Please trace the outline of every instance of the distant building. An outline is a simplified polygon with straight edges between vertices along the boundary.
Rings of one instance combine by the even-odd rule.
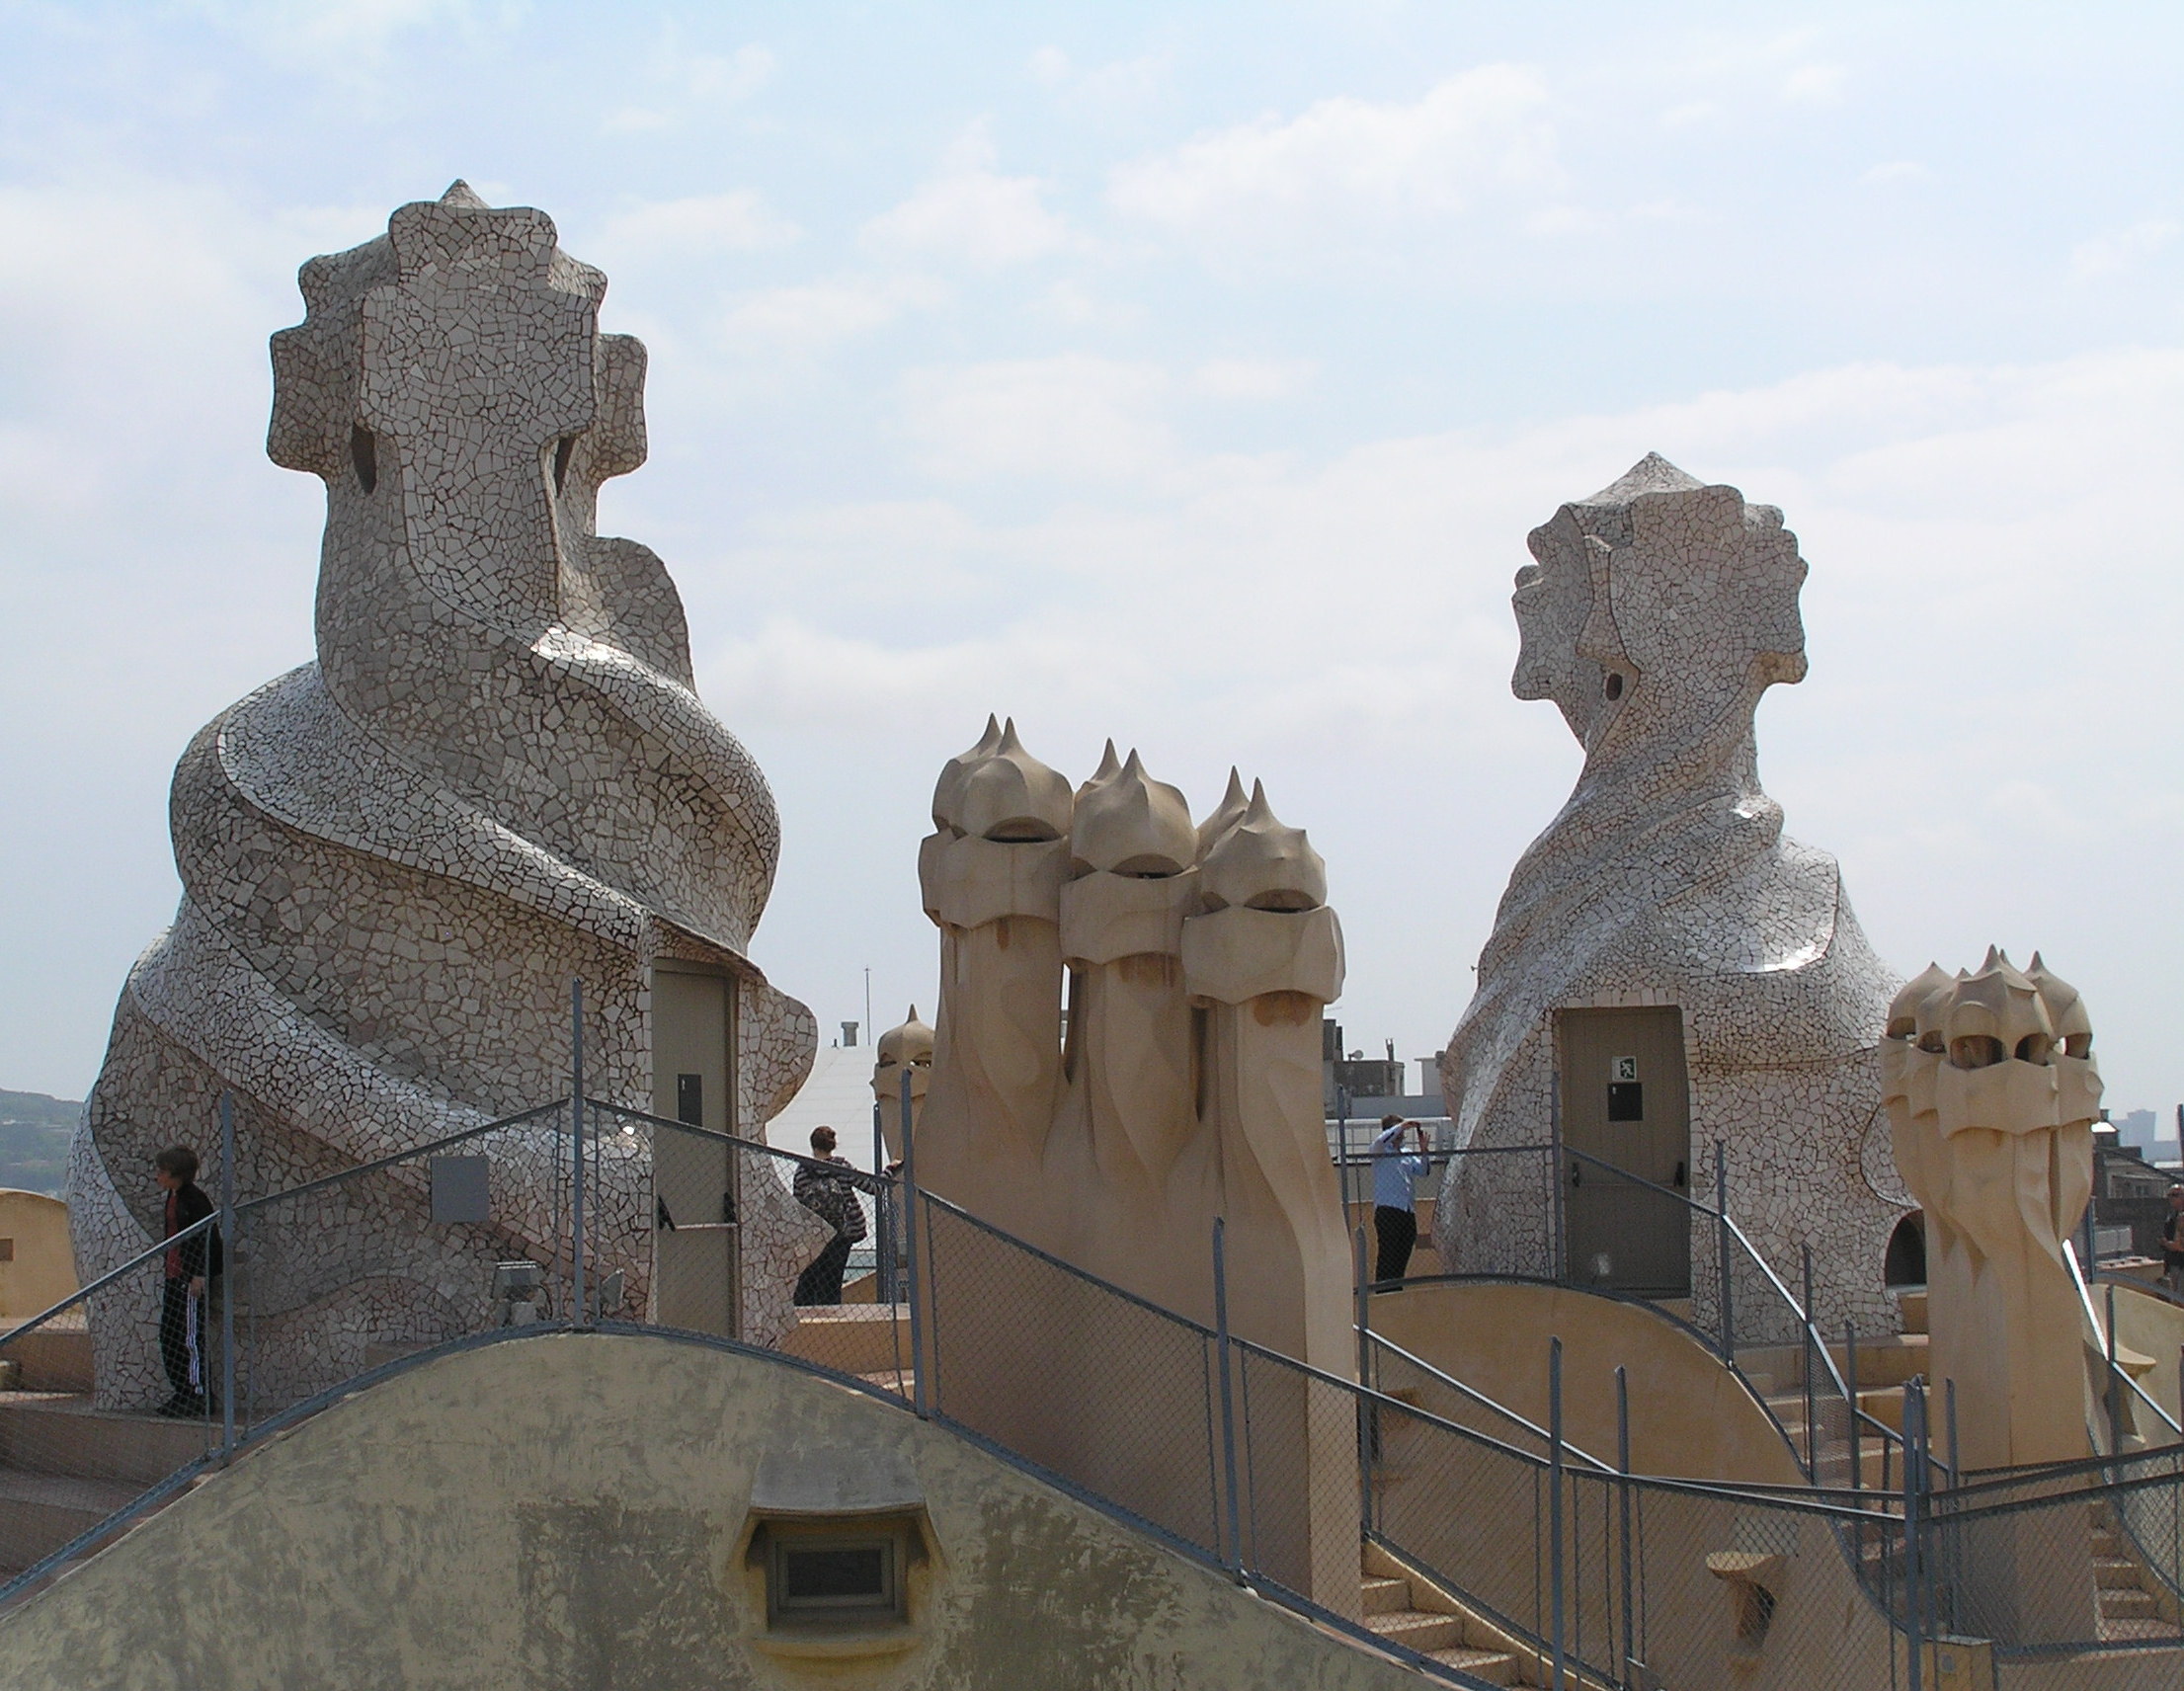
[[[1331,1118],[1337,1114],[1342,1096],[1347,1095],[1350,1099],[1400,1097],[1405,1093],[1405,1063],[1395,1057],[1393,1041],[1388,1041],[1386,1059],[1366,1059],[1361,1051],[1344,1053],[1342,1027],[1331,1017],[1323,1019],[1323,1102]]]
[[[2155,1111],[2148,1109],[2139,1109],[2112,1116],[2121,1146],[2149,1150],[2156,1141],[2157,1129]]]

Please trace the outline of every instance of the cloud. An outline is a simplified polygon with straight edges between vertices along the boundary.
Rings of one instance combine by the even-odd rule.
[[[1416,1046],[1453,1023],[1509,864],[1565,798],[1578,755],[1553,710],[1509,698],[1509,588],[1529,527],[1657,447],[1694,473],[1783,507],[1813,569],[1803,597],[1813,677],[1772,694],[1761,715],[1762,765],[1796,837],[1840,854],[1851,898],[1882,954],[1902,968],[1975,959],[1989,937],[2047,952],[2087,994],[2124,1095],[2146,1097],[2180,1001],[2160,969],[2177,931],[2095,888],[2170,884],[2167,846],[2184,794],[2170,740],[2166,654],[2184,639],[2172,579],[2183,562],[2145,493],[2184,476],[2184,350],[2157,348],[2024,366],[1846,364],[1777,382],[1521,427],[1367,441],[1327,458],[1234,459],[1189,443],[1199,379],[1153,365],[1075,357],[926,371],[905,398],[905,455],[931,498],[771,525],[724,569],[768,589],[763,616],[740,604],[700,661],[705,696],[769,746],[882,746],[907,765],[897,856],[910,863],[930,769],[974,736],[988,709],[1013,710],[1033,752],[1078,777],[1110,732],[1205,809],[1233,761],[1267,776],[1276,807],[1327,853],[1353,964],[1349,1009]],[[783,826],[805,838],[829,820],[788,793]],[[1406,826],[1390,830],[1359,790],[1399,796]],[[833,789],[832,806],[862,802],[861,775]],[[916,921],[908,868],[893,898]]]
[[[608,220],[604,236],[609,247],[649,255],[678,255],[721,251],[758,251],[789,244],[802,234],[796,225],[774,212],[755,190],[739,190],[717,195],[693,197],[639,205]]]
[[[1410,104],[1373,103],[1346,96],[1320,100],[1291,120],[1267,116],[1190,141],[1172,153],[1125,163],[1111,174],[1106,198],[1118,213],[1179,231],[1201,230],[1292,241],[1321,239],[1329,225],[1371,216],[1443,215],[1458,212],[1496,190],[1548,186],[1559,180],[1547,90],[1535,72],[1498,63],[1449,77]]]
[[[929,278],[907,275],[891,277],[847,277],[758,290],[734,297],[717,322],[717,338],[732,351],[746,354],[811,355],[886,326],[908,311],[937,306],[949,296],[944,285]]]
[[[867,223],[861,235],[866,245],[880,252],[942,256],[987,269],[1040,259],[1076,244],[1068,224],[1043,205],[1046,185],[1033,176],[1004,176],[996,171],[997,153],[984,124],[973,124],[949,149],[939,172],[894,208]]]
[[[2180,224],[2172,218],[2156,217],[2142,220],[2126,228],[2091,238],[2072,247],[2069,270],[2071,281],[2087,281],[2125,271],[2174,243],[2180,232]]]
[[[1108,481],[1139,476],[1158,466],[1173,449],[1173,433],[1155,409],[1171,384],[1157,365],[1073,355],[914,371],[904,378],[902,397],[903,431],[925,472],[946,482],[1020,475],[1074,481]]]
[[[1201,363],[1192,373],[1187,384],[1191,392],[1219,400],[1263,401],[1287,397],[1301,390],[1309,381],[1316,367],[1310,361],[1216,359]]]
[[[399,37],[436,27],[454,26],[472,32],[512,28],[518,7],[478,3],[474,0],[196,0],[188,8],[274,61],[337,72],[383,59]]]
[[[1783,98],[1791,103],[1818,106],[1840,102],[1847,77],[1846,69],[1841,65],[1814,63],[1796,67],[1784,80],[1781,90]]]
[[[1136,106],[1165,92],[1171,84],[1174,60],[1169,53],[1154,53],[1113,61],[1081,71],[1064,51],[1050,44],[1035,50],[1026,65],[1035,82],[1055,93],[1069,106],[1114,109]]]
[[[774,54],[765,46],[750,42],[727,54],[688,54],[672,46],[659,56],[659,81],[663,98],[653,103],[619,108],[600,121],[605,133],[636,133],[663,130],[682,121],[692,108],[732,106],[748,99],[770,82],[778,66]]]

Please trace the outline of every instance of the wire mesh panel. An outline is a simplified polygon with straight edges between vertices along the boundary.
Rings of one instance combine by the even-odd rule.
[[[1369,1519],[1374,1536],[1446,1588],[1463,1594],[1501,1628],[1544,1649],[1552,1642],[1551,1490],[1548,1465],[1488,1437],[1454,1425],[1410,1406],[1383,1399],[1372,1404]]]
[[[944,1201],[921,1194],[916,1224],[926,1400],[930,1412],[1026,1458],[1185,1542],[1217,1556],[1223,1551],[1215,1339],[1212,1331],[1105,1285],[986,1226]]]
[[[1506,1147],[1471,1147],[1451,1152],[1437,1193],[1436,1234],[1452,1247],[1443,1253],[1445,1269],[1454,1274],[1560,1279],[1565,1272],[1558,1225],[1557,1163],[1551,1144]]]
[[[2172,1448],[2070,1469],[2003,1476],[1932,1497],[1924,1563],[1935,1587],[1933,1605],[1956,1631],[1993,1640],[1999,1650],[2048,1653],[2097,1646],[2173,1648],[2184,1644],[2184,1588],[2178,1576],[2184,1558],[2184,1451]]]
[[[1237,1341],[1230,1346],[1237,1468],[1240,1565],[1259,1577],[1348,1614],[1355,1608],[1363,1506],[1360,1440],[1373,1438],[1372,1404],[1353,1386],[1255,1345]]]
[[[237,1206],[233,1242],[237,1425],[247,1429],[378,1365],[495,1328],[574,1318],[576,1166],[568,1107],[555,1104]],[[587,1241],[593,1263],[633,1259],[630,1150],[593,1145],[586,1150]]]
[[[1863,1513],[1692,1486],[1640,1480],[1631,1482],[1633,1572],[1630,1654],[1646,1671],[1629,1674],[1631,1684],[1696,1685],[1726,1683],[1739,1665],[1749,1670],[1768,1660],[1797,1663],[1798,1682],[1817,1686],[1898,1687],[1906,1683],[1905,1636],[1890,1615],[1901,1608],[1903,1546],[1901,1523],[1879,1512]]]

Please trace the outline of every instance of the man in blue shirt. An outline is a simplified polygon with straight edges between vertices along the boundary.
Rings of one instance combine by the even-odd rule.
[[[1376,1284],[1400,1279],[1406,1274],[1417,1235],[1413,1182],[1430,1168],[1421,1124],[1391,1114],[1383,1117],[1382,1130],[1371,1143],[1374,1180],[1374,1220],[1377,1243]],[[1402,1153],[1406,1130],[1415,1136],[1416,1151],[1408,1157]]]

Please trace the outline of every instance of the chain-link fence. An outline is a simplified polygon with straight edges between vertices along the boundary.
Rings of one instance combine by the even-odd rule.
[[[2062,1467],[2007,1472],[1936,1491],[1922,1502],[1928,1544],[1924,1561],[1931,1612],[1948,1631],[1992,1640],[2001,1655],[2066,1655],[2090,1650],[2172,1649],[2184,1644],[2184,1445]]]
[[[1694,1194],[1643,1178],[1573,1146],[1545,1144],[1466,1149],[1446,1155],[1458,1173],[1447,1189],[1480,1214],[1484,1258],[1455,1279],[1509,1278],[1577,1285],[1597,1293],[1645,1302],[1681,1326],[1738,1371],[1777,1423],[1815,1485],[1854,1489],[1901,1482],[1901,1434],[1860,1407],[1855,1388],[1855,1334],[1847,1330],[1832,1341],[1818,1327],[1810,1251],[1800,1264],[1797,1290],[1755,1248],[1718,1192],[1712,1206]],[[1586,1248],[1589,1240],[1654,1241],[1645,1260]]]
[[[579,1204],[593,1272],[642,1278],[650,1260],[638,1231],[645,1177],[623,1147],[591,1139],[579,1168],[572,1110],[561,1101],[234,1205],[232,1231],[235,1426],[239,1435],[375,1367],[496,1329],[577,1318]]]
[[[406,1358],[514,1328],[669,1329],[781,1353],[883,1390],[1320,1620],[1461,1684],[1460,1651],[1411,1651],[1368,1613],[1366,1560],[1377,1554],[1449,1606],[1436,1626],[1494,1642],[1537,1682],[1638,1688],[1718,1681],[1726,1664],[1795,1648],[1813,1683],[1933,1685],[1926,1647],[1950,1633],[1979,1633],[2006,1654],[2175,1646],[2184,1556],[2184,1445],[1958,1485],[1927,1434],[1930,1407],[1916,1382],[1870,1474],[1861,1445],[1876,1435],[1796,1297],[1716,1210],[1698,1212],[1731,1268],[1717,1326],[1692,1329],[1759,1384],[1820,1485],[1796,1491],[1633,1476],[1626,1450],[1579,1450],[1561,1435],[1559,1390],[1546,1425],[1535,1424],[1369,1331],[1358,1334],[1361,1380],[1308,1366],[1230,1332],[1220,1292],[1213,1326],[1159,1309],[897,1179],[601,1101],[560,1101],[278,1192],[237,1196],[224,1146],[219,1211],[0,1339],[0,1601],[94,1547],[269,1429]]]

